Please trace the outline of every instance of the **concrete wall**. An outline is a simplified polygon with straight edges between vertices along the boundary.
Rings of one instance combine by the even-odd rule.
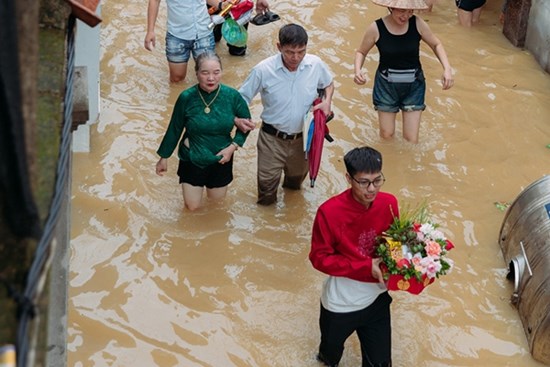
[[[527,29],[527,33],[526,37],[525,46],[528,50],[532,52],[537,60],[541,65],[543,69],[550,73],[550,1],[546,0],[532,0]]]
[[[75,66],[86,66],[87,69],[88,81],[89,123],[93,123],[98,120],[100,108],[99,99],[99,93],[100,81],[99,77],[100,47],[100,25],[92,28],[78,19],[77,22],[76,44],[75,51]],[[97,13],[100,14],[100,9],[98,6]]]
[[[90,125],[98,121],[101,108],[100,103],[100,37],[101,23],[92,28],[78,19],[77,24],[75,55],[75,67],[85,67],[87,91],[88,107],[87,105],[88,119],[85,124],[79,125],[77,130],[73,134],[73,152],[90,152]],[[95,10],[98,17],[101,13],[101,5]],[[76,94],[74,98],[79,98]]]
[[[48,303],[49,303],[47,319],[48,320],[47,337],[47,342],[45,367],[67,367],[67,342],[68,338],[67,327],[68,316],[69,264],[70,251],[69,248],[70,239],[71,197],[71,181],[70,176],[63,190],[63,201],[54,239],[52,242],[52,258],[49,276],[50,281]],[[68,167],[71,167],[71,158],[69,158]]]

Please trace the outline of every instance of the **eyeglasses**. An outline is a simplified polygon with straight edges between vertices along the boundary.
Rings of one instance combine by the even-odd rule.
[[[355,181],[359,186],[363,188],[367,188],[372,184],[375,188],[379,188],[383,185],[385,181],[385,178],[382,173],[380,176],[371,181],[367,179],[358,180],[354,178],[354,177],[350,175],[350,176],[354,182]]]

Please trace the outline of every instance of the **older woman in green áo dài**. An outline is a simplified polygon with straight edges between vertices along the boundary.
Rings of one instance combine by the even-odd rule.
[[[250,113],[247,104],[238,91],[220,83],[222,72],[221,61],[216,54],[209,51],[198,56],[195,67],[198,83],[182,92],[177,99],[168,128],[157,152],[161,158],[156,165],[156,173],[161,176],[167,171],[167,160],[172,154],[179,142],[178,154],[179,160],[178,175],[182,188],[185,207],[190,210],[195,210],[200,207],[205,186],[208,198],[215,200],[225,198],[228,184],[233,180],[232,168],[234,152],[245,143],[247,134],[235,128],[234,119],[250,120]]]

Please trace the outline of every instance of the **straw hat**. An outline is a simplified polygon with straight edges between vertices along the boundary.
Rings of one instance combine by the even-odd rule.
[[[371,0],[374,4],[390,8],[405,9],[428,9],[429,7],[424,0]]]

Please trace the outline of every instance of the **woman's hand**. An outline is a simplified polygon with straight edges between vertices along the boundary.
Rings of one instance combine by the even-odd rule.
[[[156,165],[156,174],[160,176],[163,176],[164,173],[167,172],[167,159],[165,158],[160,158]]]
[[[365,77],[361,71],[357,72],[356,71],[354,78],[354,82],[359,85],[364,85],[366,82],[367,81]]]
[[[243,118],[235,117],[234,119],[234,123],[237,127],[240,130],[244,133],[246,133],[253,130],[256,126],[256,124],[249,118]]]
[[[445,70],[443,75],[442,78],[442,89],[445,90],[450,89],[454,84],[453,75],[452,77],[452,72],[449,68],[449,70]]]
[[[221,164],[223,164],[227,163],[231,160],[233,153],[237,150],[237,146],[234,144],[230,144],[229,146],[223,149],[217,153],[217,156],[221,156],[221,157],[218,162]]]

